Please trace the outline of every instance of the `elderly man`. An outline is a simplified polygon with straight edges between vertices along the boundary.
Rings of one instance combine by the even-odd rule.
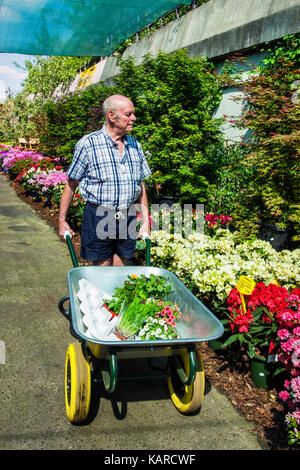
[[[61,198],[59,220],[59,235],[63,237],[66,230],[74,234],[66,221],[68,210],[78,184],[81,193],[86,202],[84,212],[81,229],[81,255],[84,259],[92,261],[94,265],[105,266],[111,265],[122,266],[126,264],[128,258],[132,258],[135,250],[137,232],[133,235],[133,230],[128,228],[136,221],[136,216],[129,210],[135,202],[140,204],[143,222],[138,235],[149,234],[148,203],[145,187],[143,181],[151,173],[139,142],[127,133],[132,131],[136,119],[133,103],[127,98],[121,95],[112,95],[103,102],[103,112],[106,119],[102,129],[85,136],[76,144],[73,160],[67,172],[68,179]],[[125,236],[123,227],[127,228]]]

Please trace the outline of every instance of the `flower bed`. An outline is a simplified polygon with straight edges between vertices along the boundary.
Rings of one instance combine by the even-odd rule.
[[[271,347],[277,347],[278,358],[284,369],[293,377],[285,382],[285,390],[280,395],[290,407],[286,417],[290,444],[300,444],[298,431],[300,422],[300,394],[299,390],[300,336],[300,269],[299,264],[300,250],[276,252],[268,242],[257,240],[240,243],[236,241],[235,235],[226,230],[217,230],[214,237],[196,233],[185,239],[178,235],[171,235],[162,231],[152,232],[152,261],[154,265],[161,266],[174,272],[202,301],[210,304],[212,310],[227,326],[227,346],[239,340],[242,346],[246,345],[249,358],[257,353],[268,355],[271,351]],[[239,278],[245,274],[251,277],[257,285],[247,300],[247,309],[243,310],[241,297],[236,287]],[[272,284],[266,285],[264,281],[276,278],[281,286]]]
[[[17,147],[3,146],[0,150],[0,164],[2,168],[14,182],[19,184],[24,190],[25,194],[30,196],[36,201],[40,201],[49,206],[59,207],[61,195],[67,180],[67,176],[57,158],[51,159],[39,153],[31,151],[22,151]],[[77,188],[74,197],[70,207],[69,214],[72,221],[75,226],[80,226],[84,205],[84,201]]]
[[[151,237],[152,242],[151,249],[152,260],[153,264],[172,270],[196,295],[211,302],[215,310],[221,312],[226,304],[227,298],[230,292],[236,285],[241,275],[248,275],[256,282],[264,282],[271,278],[276,278],[280,284],[290,290],[299,286],[300,282],[300,269],[299,264],[300,248],[293,251],[285,250],[281,252],[276,252],[269,243],[261,240],[246,241],[242,243],[236,241],[236,235],[226,230],[218,229],[214,238],[197,232],[185,239],[179,235],[171,235],[163,231],[152,232]]]

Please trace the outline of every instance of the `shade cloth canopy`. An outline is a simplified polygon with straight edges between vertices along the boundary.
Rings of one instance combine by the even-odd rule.
[[[133,35],[139,30],[148,24],[154,22],[166,13],[181,4],[190,4],[191,0],[185,1],[169,0],[106,0],[0,0],[0,52],[36,55],[85,56],[108,56],[125,40]]]

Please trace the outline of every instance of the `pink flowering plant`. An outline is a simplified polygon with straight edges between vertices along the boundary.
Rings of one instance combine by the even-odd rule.
[[[288,442],[290,445],[295,444],[300,444],[300,380],[300,376],[298,376],[285,381],[284,384],[285,389],[279,393],[279,397],[283,400],[289,411],[286,415],[285,420],[288,432]]]
[[[211,213],[205,215],[205,229],[208,234],[212,234],[216,233],[217,229],[222,228],[227,228],[231,223],[233,219],[229,216],[222,215],[218,215]]]
[[[16,147],[17,148],[11,148],[7,151],[2,154],[2,169],[10,174],[12,178],[14,178],[21,173],[32,166],[33,164],[38,163],[46,158],[41,153],[37,153],[33,151],[29,150],[23,151]]]
[[[139,331],[137,339],[142,340],[175,339],[177,338],[176,325],[177,327],[177,319],[181,319],[181,312],[177,304],[173,304],[162,301],[157,302],[157,311],[154,316],[150,316],[146,318],[145,322],[141,330]]]
[[[285,421],[288,430],[289,444],[300,444],[300,354],[300,289],[294,289],[289,296],[287,303],[287,307],[282,313],[279,320],[279,328],[277,334],[280,351],[278,356],[280,361],[289,375],[289,379],[284,382],[284,390],[279,393],[279,397],[283,400],[288,410]]]

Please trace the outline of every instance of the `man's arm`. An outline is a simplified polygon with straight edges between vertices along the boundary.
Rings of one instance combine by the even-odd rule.
[[[67,216],[70,204],[73,199],[75,191],[78,185],[78,181],[70,178],[69,177],[63,192],[60,203],[59,222],[59,235],[63,238],[65,231],[69,231],[73,236],[74,233],[67,222]]]
[[[142,183],[142,189],[137,201],[141,206],[142,221],[142,225],[140,228],[138,236],[140,237],[144,234],[150,235],[149,210],[148,201],[148,200],[144,183]]]

